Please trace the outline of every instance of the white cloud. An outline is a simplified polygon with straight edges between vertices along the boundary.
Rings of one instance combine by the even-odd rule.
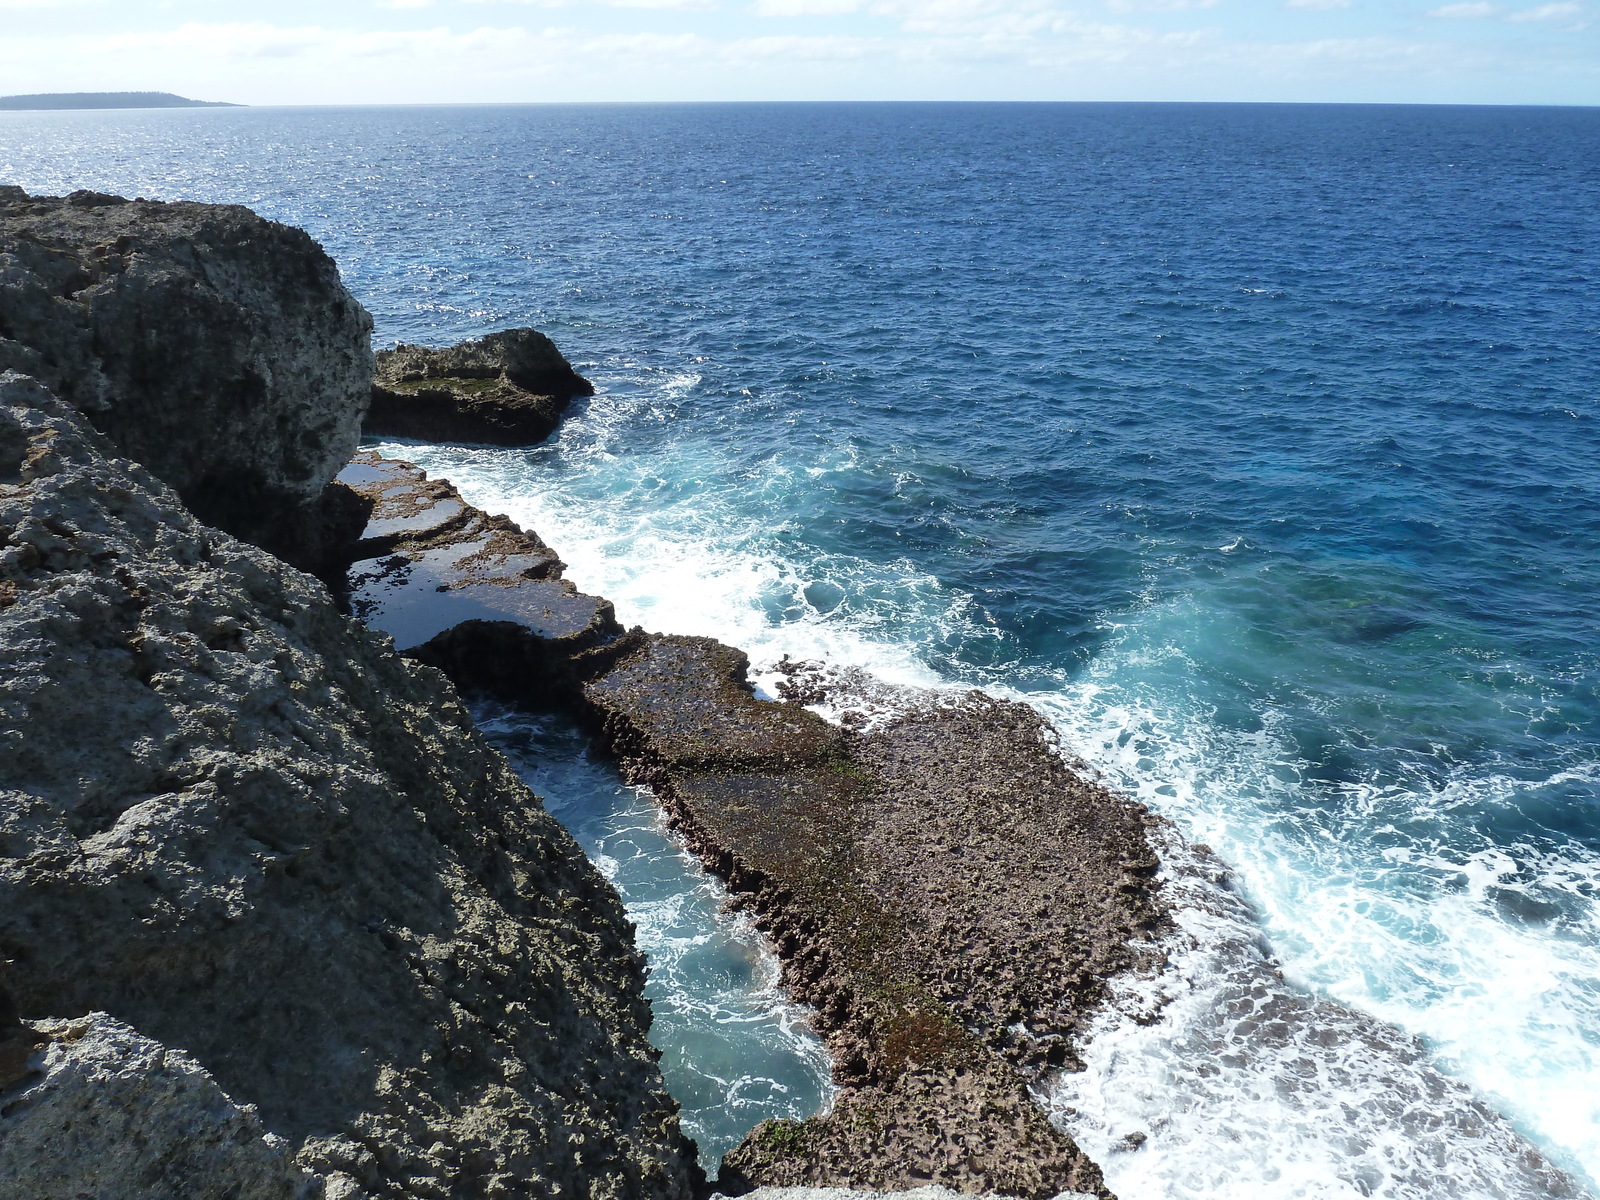
[[[1428,11],[1427,15],[1434,18],[1455,19],[1481,18],[1491,16],[1497,11],[1496,6],[1483,0],[1448,4]]]
[[[703,12],[714,11],[718,8],[716,0],[595,0],[608,7],[637,9],[673,10]]]
[[[1170,12],[1213,8],[1220,4],[1222,0],[1107,0],[1107,7],[1114,12],[1125,13],[1150,12]]]
[[[247,22],[192,23],[158,32],[119,32],[105,20],[82,32],[0,36],[0,75],[12,91],[160,88],[211,99],[261,103],[400,103],[588,100],[968,97],[998,99],[1096,98],[1377,100],[1579,102],[1592,93],[1593,61],[1563,43],[1536,52],[1529,38],[1470,44],[1432,26],[1433,35],[1274,42],[1248,40],[1202,24],[1203,0],[1097,0],[1098,11],[1193,13],[1186,18],[1092,20],[1086,0],[725,0],[723,10],[739,10],[746,27],[675,21],[619,15],[617,5],[640,0],[500,0],[498,9],[435,2],[424,29],[344,28]],[[748,15],[840,18],[798,36],[747,37]],[[1539,0],[1453,0],[1439,15],[1506,17],[1509,3],[1537,4]],[[1554,82],[1548,89],[1496,94],[1480,82],[1498,77]],[[1571,17],[1578,0],[1552,0],[1527,20]],[[451,19],[491,15],[509,18],[493,28],[448,27]],[[371,0],[353,0],[351,20],[382,24]],[[720,0],[643,0],[693,8]],[[543,27],[553,10],[560,10],[561,27]],[[681,32],[639,32],[654,25]]]
[[[860,10],[863,0],[756,0],[749,10],[759,16],[772,17],[835,16],[852,14]]]
[[[1569,2],[1547,3],[1537,8],[1516,11],[1508,15],[1507,19],[1516,22],[1523,22],[1553,20],[1578,16],[1582,11],[1581,4]]]
[[[633,9],[672,10],[703,12],[714,11],[718,8],[717,0],[587,0],[588,3],[610,8]],[[577,6],[586,0],[460,0],[464,3],[479,4],[513,4],[543,8],[567,8]]]
[[[1326,10],[1347,9],[1352,6],[1352,0],[1285,0],[1285,7],[1294,9],[1309,10]]]

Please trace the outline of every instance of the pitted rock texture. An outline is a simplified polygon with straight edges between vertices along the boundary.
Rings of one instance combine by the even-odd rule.
[[[746,1194],[743,1200],[957,1200],[963,1194],[933,1185],[927,1185],[916,1189],[896,1192],[852,1190],[848,1189],[811,1187],[763,1187]],[[1094,1200],[1090,1193],[1062,1192],[1053,1200]],[[982,1200],[1015,1200],[1012,1198],[989,1194]]]
[[[324,501],[322,492],[356,449],[372,377],[371,318],[342,285],[334,262],[304,231],[273,223],[239,206],[133,201],[83,191],[64,198],[30,197],[19,188],[0,187],[0,366],[36,376],[87,416],[118,448],[172,486],[201,519],[294,560],[299,543],[334,522],[333,540],[349,521],[338,497]]]
[[[615,893],[478,732],[442,675],[397,656],[388,639],[339,614],[320,585],[268,555],[198,523],[149,472],[121,458],[73,412],[29,379],[0,375],[0,948],[23,1017],[103,1011],[196,1060],[237,1103],[256,1105],[266,1128],[293,1144],[297,1165],[378,1197],[689,1197],[695,1171],[646,1037],[643,967]]]
[[[29,1078],[0,1089],[0,1191],[27,1200],[172,1200],[176,1197],[228,1197],[232,1200],[324,1200],[327,1180],[297,1168],[290,1143],[267,1132],[254,1108],[237,1105],[190,1056],[166,1048],[101,1012],[80,1019],[35,1022],[40,1043]],[[354,1200],[360,1193],[344,1186],[337,1200]]]
[[[1048,1121],[1027,1088],[1042,1072],[1073,1060],[1073,1035],[1102,998],[1106,980],[1135,961],[1131,944],[1161,928],[1165,913],[1151,879],[1157,865],[1142,808],[1077,776],[1056,754],[1033,710],[980,696],[912,701],[885,727],[861,735],[834,728],[797,704],[759,700],[746,682],[746,656],[710,639],[636,634],[634,644],[583,688],[592,719],[632,780],[651,783],[686,842],[755,914],[781,954],[784,984],[816,1010],[842,1088],[831,1114],[799,1122],[765,1122],[724,1160],[719,1186],[820,1185],[897,1190],[928,1183],[1040,1199],[1071,1189],[1107,1196],[1099,1169]]]
[[[370,626],[392,635],[399,650],[445,671],[462,686],[489,689],[538,704],[571,693],[573,664],[621,633],[610,601],[581,593],[560,575],[564,566],[549,547],[505,517],[490,515],[467,504],[447,481],[431,480],[414,465],[363,451],[338,478],[373,505],[346,583],[352,611]]]
[[[532,329],[511,329],[439,350],[403,344],[379,353],[371,403],[365,426],[367,433],[442,441],[465,441],[509,446],[534,445],[553,433],[572,397],[593,395],[593,386],[575,371],[546,336]]]

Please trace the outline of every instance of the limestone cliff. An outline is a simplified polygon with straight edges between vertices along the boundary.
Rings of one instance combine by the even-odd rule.
[[[355,448],[372,378],[371,318],[344,288],[333,260],[303,231],[265,220],[244,207],[135,201],[81,191],[65,198],[29,197],[19,188],[0,187],[0,366],[34,375],[81,412],[124,453],[170,484],[199,518],[312,569],[323,565],[330,544],[360,525],[361,514],[342,490],[323,493]]]
[[[262,1128],[288,1141],[296,1166],[333,1185],[329,1194],[393,1197],[688,1197],[694,1169],[648,1043],[642,966],[615,894],[475,729],[442,675],[398,657],[390,640],[339,614],[322,585],[267,554],[200,523],[155,475],[125,458],[38,383],[12,373],[0,377],[0,944],[21,1016],[34,1019],[104,1012],[205,1070],[233,1104],[255,1106]],[[42,1084],[13,1071],[0,1105],[10,1110]],[[49,1178],[12,1174],[5,1194],[52,1195]],[[116,1138],[98,1177],[116,1194]],[[196,1179],[173,1195],[214,1195]]]

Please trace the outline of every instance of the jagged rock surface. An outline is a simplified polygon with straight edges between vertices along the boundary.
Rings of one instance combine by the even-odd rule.
[[[593,395],[594,387],[574,370],[546,335],[523,327],[494,334],[439,350],[404,344],[378,354],[371,406],[365,425],[367,433],[439,441],[465,441],[511,446],[533,445],[550,436],[573,397]]]
[[[646,1036],[643,969],[617,898],[566,834],[476,732],[450,686],[432,669],[398,658],[389,640],[338,614],[320,584],[195,520],[152,474],[118,457],[77,415],[30,380],[0,375],[0,944],[21,1014],[38,1018],[104,1010],[167,1047],[189,1052],[236,1102],[256,1105],[267,1128],[293,1142],[299,1166],[378,1197],[688,1197],[693,1170]]]
[[[80,1019],[36,1022],[35,1029],[43,1043],[35,1057],[36,1070],[0,1092],[0,1191],[27,1200],[170,1200],[174,1198],[227,1197],[231,1200],[323,1200],[326,1181],[295,1166],[291,1144],[265,1130],[255,1109],[235,1104],[190,1056],[166,1048],[101,1012]],[[347,1188],[343,1200],[355,1200]]]
[[[842,1089],[830,1114],[800,1122],[766,1122],[724,1159],[720,1186],[821,1185],[891,1189],[927,1183],[1041,1199],[1070,1188],[1108,1197],[1100,1171],[1066,1135],[1052,1127],[1027,1090],[1040,1071],[1072,1060],[1072,1035],[1103,995],[1105,979],[1133,962],[1129,942],[1159,928],[1164,913],[1149,880],[1156,866],[1139,806],[1079,778],[1055,755],[1033,710],[972,694],[957,702],[917,704],[885,728],[860,737],[830,726],[797,704],[759,700],[746,682],[746,656],[709,638],[645,635],[583,689],[602,736],[633,779],[653,785],[687,844],[752,907],[781,954],[785,985],[816,1009]]]
[[[333,261],[305,232],[269,221],[240,206],[133,201],[83,191],[64,198],[30,197],[19,188],[0,186],[0,370],[14,369],[39,378],[80,411],[124,453],[170,484],[201,519],[309,567],[361,523],[346,496],[323,492],[355,450],[372,378],[371,319],[343,286]]]

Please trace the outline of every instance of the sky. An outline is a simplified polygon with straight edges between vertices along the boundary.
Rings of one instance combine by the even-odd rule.
[[[343,0],[252,2],[217,0],[0,0],[0,94],[46,91],[157,90],[257,105],[717,100],[1151,100],[1600,104],[1600,0]]]

